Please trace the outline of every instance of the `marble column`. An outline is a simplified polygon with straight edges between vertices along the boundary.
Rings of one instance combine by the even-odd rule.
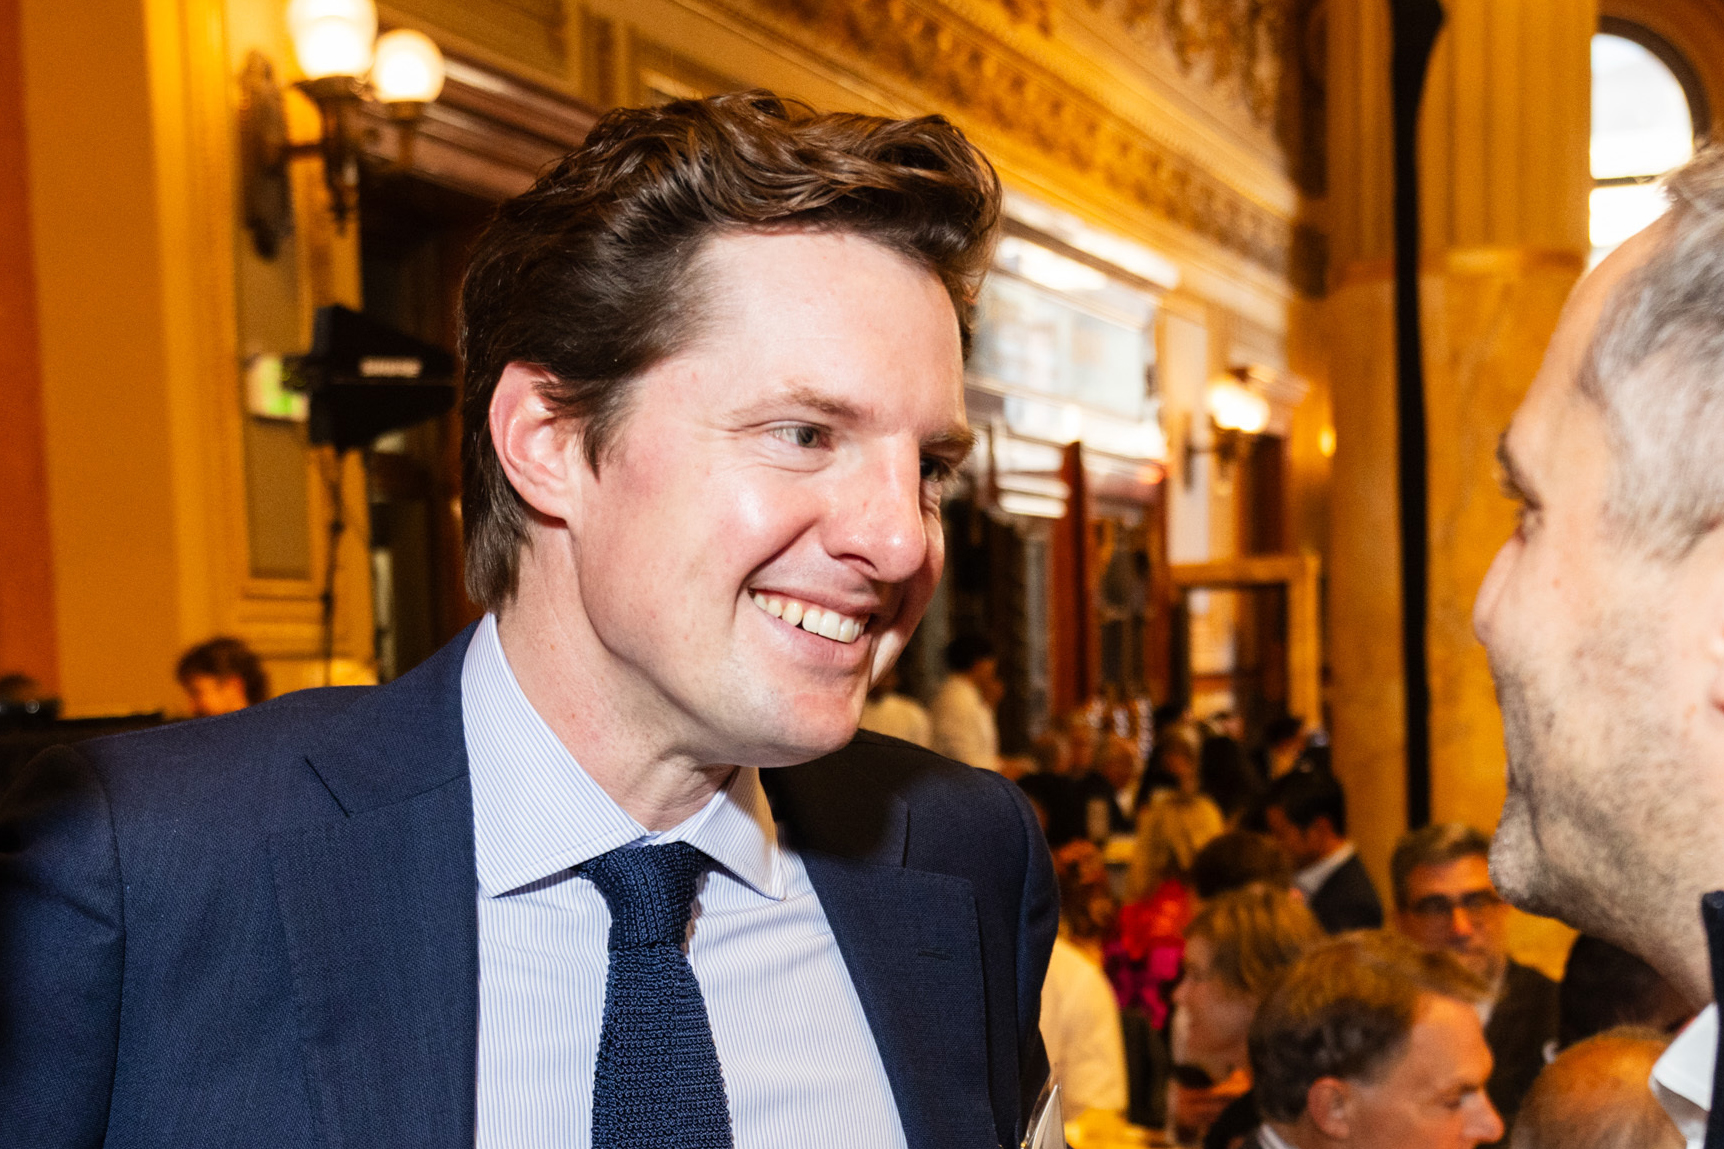
[[[1492,462],[1496,439],[1535,373],[1565,297],[1584,266],[1587,245],[1589,42],[1597,21],[1595,0],[1554,0],[1534,5],[1485,0],[1445,0],[1446,22],[1433,56],[1421,120],[1422,305],[1429,449],[1430,612],[1427,632],[1432,693],[1432,818],[1494,827],[1503,791],[1502,731],[1484,655],[1470,632],[1471,602],[1494,552],[1512,528],[1512,507],[1496,493]],[[1356,839],[1378,879],[1406,819],[1404,678],[1401,657],[1397,519],[1388,4],[1381,0],[1331,0],[1328,28],[1331,276],[1326,313],[1336,427],[1328,604],[1335,763],[1350,795]]]

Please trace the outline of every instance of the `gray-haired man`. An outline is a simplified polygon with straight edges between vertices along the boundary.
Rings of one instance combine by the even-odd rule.
[[[1495,561],[1477,599],[1474,624],[1490,655],[1504,717],[1508,756],[1508,796],[1490,860],[1496,885],[1515,905],[1562,919],[1642,954],[1698,1004],[1713,1000],[1715,963],[1724,958],[1724,875],[1724,256],[1724,151],[1715,148],[1696,158],[1668,181],[1674,206],[1663,220],[1628,242],[1582,282],[1569,302],[1540,373],[1502,441],[1500,452],[1508,492],[1521,503],[1520,524]],[[1655,1074],[1662,1098],[1692,1146],[1724,1147],[1724,1111],[1709,1129],[1717,1010],[1711,1008],[1675,1043]]]

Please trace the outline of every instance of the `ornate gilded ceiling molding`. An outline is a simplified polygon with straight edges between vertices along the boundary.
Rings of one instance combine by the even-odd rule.
[[[1014,57],[1005,47],[951,15],[902,0],[720,0],[734,10],[765,14],[814,36],[833,58],[860,60],[916,87],[935,105],[1026,142],[1145,209],[1286,278],[1293,263],[1294,222],[1238,192],[1189,157],[1179,154],[1085,93]],[[1000,0],[1027,14],[1032,24],[1049,8],[1032,0]]]
[[[1185,74],[1199,73],[1217,91],[1240,102],[1260,128],[1273,127],[1287,53],[1292,0],[1083,0],[1091,10],[1109,15],[1146,47],[1167,51]]]

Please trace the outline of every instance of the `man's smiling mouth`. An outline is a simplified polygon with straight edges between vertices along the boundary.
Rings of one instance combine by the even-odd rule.
[[[751,597],[756,606],[766,613],[813,634],[845,644],[853,643],[865,630],[869,616],[854,618],[823,608],[782,596],[754,592]]]

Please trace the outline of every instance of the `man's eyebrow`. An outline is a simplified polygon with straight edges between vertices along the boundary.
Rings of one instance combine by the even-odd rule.
[[[975,446],[976,436],[971,429],[965,427],[946,430],[924,440],[922,445],[924,450],[949,456],[959,460],[967,457]]]
[[[1506,428],[1499,436],[1496,449],[1496,458],[1500,473],[1500,482],[1506,495],[1510,498],[1525,502],[1533,501],[1532,488],[1523,471],[1516,462],[1508,442],[1508,431]]]
[[[809,386],[797,385],[771,396],[762,406],[787,404],[816,411],[836,421],[858,421],[864,417],[864,412],[855,405]],[[922,442],[922,449],[960,459],[968,456],[977,441],[974,432],[967,427],[953,427],[929,437]]]
[[[812,387],[798,385],[791,387],[775,396],[771,401],[809,408],[836,420],[855,420],[862,417],[862,411],[855,405],[822,392]]]

